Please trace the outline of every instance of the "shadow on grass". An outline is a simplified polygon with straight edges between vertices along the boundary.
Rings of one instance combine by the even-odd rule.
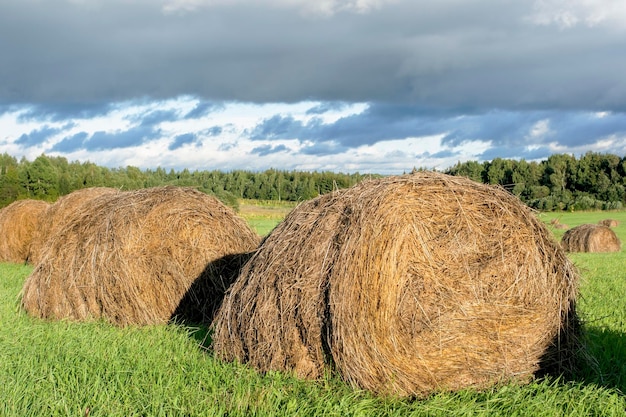
[[[583,331],[583,342],[589,355],[592,360],[582,360],[580,368],[573,376],[573,380],[589,384],[593,384],[607,388],[612,388],[617,389],[623,393],[626,393],[626,334],[606,329],[589,326],[584,326]]]
[[[241,269],[254,252],[224,256],[208,264],[203,271],[194,281],[182,299],[169,320],[172,323],[200,329],[192,333],[196,339],[200,338],[203,346],[209,346],[205,342],[209,327],[222,303],[226,293],[239,274]]]
[[[626,334],[582,322],[577,314],[571,314],[574,309],[573,302],[567,315],[569,319],[564,322],[560,331],[544,354],[540,361],[540,368],[536,375],[538,377],[550,376],[562,378],[563,381],[583,383],[626,392]]]

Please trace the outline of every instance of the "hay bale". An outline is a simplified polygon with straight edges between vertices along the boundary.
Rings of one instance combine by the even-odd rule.
[[[60,230],[65,229],[65,224],[71,220],[73,216],[79,215],[84,210],[89,210],[89,202],[93,199],[102,195],[118,193],[118,189],[105,187],[91,187],[89,188],[79,189],[59,198],[56,202],[50,205],[47,209],[34,236],[30,251],[29,259],[31,259],[33,264],[37,264],[41,259],[43,250],[46,247],[48,238]]]
[[[552,226],[556,229],[565,230],[569,229],[569,226],[567,224],[557,223]]]
[[[621,249],[621,242],[613,230],[606,226],[593,224],[584,224],[567,230],[562,237],[561,244],[567,252],[619,252]]]
[[[50,204],[39,200],[27,199],[16,201],[0,210],[0,261],[5,262],[12,262],[19,263],[30,262],[29,255],[34,236],[41,222],[44,213]]]
[[[619,225],[619,221],[612,219],[604,219],[600,221],[599,222],[598,224],[609,227],[616,227]]]
[[[260,371],[275,370],[293,371],[297,376],[314,379],[323,375],[326,369],[335,369],[351,385],[378,393],[405,396],[425,396],[435,391],[488,387],[500,382],[531,380],[542,366],[565,366],[575,345],[576,316],[574,306],[578,277],[576,270],[547,229],[524,204],[505,190],[438,173],[419,173],[362,182],[351,188],[327,194],[298,206],[265,239],[228,292],[214,322],[214,351],[219,358],[249,363]]]
[[[82,320],[103,319],[122,326],[133,324],[140,325],[162,323],[178,318],[195,321],[209,321],[239,266],[232,263],[239,260],[239,255],[257,248],[259,238],[241,218],[217,199],[193,189],[168,186],[102,195],[91,200],[87,209],[77,214],[49,239],[41,260],[26,281],[22,291],[22,305],[29,314],[40,318]]]

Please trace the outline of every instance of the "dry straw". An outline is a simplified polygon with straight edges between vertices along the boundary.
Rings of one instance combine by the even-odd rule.
[[[5,207],[0,210],[0,261],[5,262],[23,263],[32,261],[29,258],[30,248],[35,234],[43,217],[44,213],[50,204],[46,202],[38,200],[27,199],[16,201]]]
[[[29,257],[35,265],[40,261],[48,238],[57,232],[64,229],[66,223],[70,221],[73,216],[77,216],[82,214],[83,210],[90,210],[89,202],[93,199],[102,195],[118,193],[117,189],[104,187],[91,187],[89,188],[79,189],[59,198],[56,202],[48,207],[33,238],[33,242],[31,246],[31,252]]]
[[[612,219],[602,219],[604,220],[600,220],[598,224],[609,227],[616,227],[619,225],[619,221]]]
[[[554,229],[558,229],[565,230],[569,229],[569,225],[560,223],[560,219],[558,218],[553,218],[550,222],[550,223]]]
[[[119,325],[164,323],[175,318],[197,321],[209,321],[238,269],[241,254],[255,249],[259,238],[235,212],[214,198],[190,188],[158,187],[149,189],[102,195],[91,200],[88,208],[77,214],[49,239],[41,260],[24,284],[22,304],[31,315],[44,318],[80,320],[103,319]]]
[[[564,249],[569,252],[619,252],[621,249],[621,242],[613,230],[607,226],[592,224],[584,224],[567,230],[562,237],[561,242]]]
[[[214,348],[218,358],[247,362],[261,371],[276,370],[294,371],[300,377],[317,378],[333,368],[351,385],[378,393],[401,396],[424,396],[436,391],[488,387],[500,382],[529,381],[541,369],[570,365],[576,342],[577,318],[574,310],[578,273],[545,226],[519,200],[502,189],[479,184],[465,178],[422,172],[410,175],[366,181],[351,188],[324,195],[296,207],[262,243],[230,289],[214,321]]]

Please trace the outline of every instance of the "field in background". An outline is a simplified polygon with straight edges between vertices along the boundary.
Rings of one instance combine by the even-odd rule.
[[[296,207],[297,203],[293,202],[285,202],[258,200],[251,200],[241,199],[239,202],[239,215],[244,218],[257,233],[261,236],[267,235],[292,209]]]
[[[439,394],[422,401],[372,397],[369,393],[353,390],[335,377],[327,377],[319,382],[302,381],[280,373],[261,375],[245,366],[217,361],[204,346],[208,345],[206,329],[173,325],[119,328],[103,323],[46,322],[28,317],[19,308],[19,292],[32,267],[12,264],[0,264],[0,416],[140,416],[216,415],[243,416],[254,415],[351,416],[622,416],[626,406],[626,251],[617,253],[569,255],[582,272],[581,293],[578,304],[589,352],[597,363],[586,364],[573,380],[548,377],[523,386],[503,385],[484,392],[464,391],[452,394]],[[278,205],[241,201],[240,212],[261,235],[266,234],[296,205],[290,202]],[[611,218],[621,221],[615,230],[622,241],[626,243],[626,212],[542,213],[538,217],[549,225],[552,218],[559,217],[561,222],[573,226]],[[564,231],[554,230],[558,238]]]
[[[538,218],[548,224],[548,226],[559,240],[565,231],[564,229],[556,229],[551,225],[551,221],[555,220],[570,227],[571,228],[582,224],[589,223],[597,224],[600,220],[609,219],[619,220],[619,226],[613,229],[623,242],[626,242],[626,211],[593,211],[591,212],[556,212],[538,213]]]

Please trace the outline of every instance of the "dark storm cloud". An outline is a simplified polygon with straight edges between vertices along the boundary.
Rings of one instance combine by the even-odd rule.
[[[626,55],[618,52],[626,47],[626,39],[621,32],[602,25],[592,26],[582,24],[566,29],[552,25],[536,26],[525,17],[533,13],[533,2],[504,2],[497,0],[482,0],[478,2],[434,2],[401,0],[385,3],[364,13],[343,12],[325,16],[306,14],[301,7],[276,5],[280,2],[220,2],[188,12],[164,13],[163,2],[110,0],[75,1],[51,0],[45,2],[19,1],[0,2],[0,56],[4,57],[0,72],[0,103],[44,103],[54,107],[123,101],[140,97],[165,98],[192,95],[211,101],[295,102],[314,99],[335,102],[372,102],[407,103],[434,108],[448,108],[486,111],[493,108],[516,109],[625,110],[626,84],[623,80]],[[189,117],[211,110],[207,103],[190,112]]]
[[[507,111],[497,110],[465,115],[456,115],[452,112],[431,111],[418,106],[373,104],[363,112],[342,118],[333,123],[324,124],[315,119],[306,124],[289,116],[276,115],[263,121],[251,131],[251,139],[298,139],[314,143],[303,148],[302,153],[317,155],[334,154],[343,150],[390,140],[438,135],[442,135],[442,146],[457,147],[474,140],[489,141],[493,147],[483,157],[498,155],[505,157],[539,158],[549,152],[547,147],[533,146],[534,151],[527,151],[527,145],[545,145],[553,142],[563,146],[581,146],[593,144],[612,135],[626,136],[626,115],[622,113],[599,114],[586,112],[558,111]],[[441,158],[446,155],[430,155]]]
[[[545,0],[522,2],[493,0],[428,2],[424,0],[308,2],[301,0],[161,0],[28,0],[0,2],[0,116],[5,115],[10,127],[14,112],[25,129],[2,140],[28,150],[91,118],[113,116],[133,108],[127,119],[133,126],[116,132],[70,133],[50,148],[56,152],[97,151],[138,146],[169,135],[163,146],[172,150],[214,140],[221,151],[231,150],[243,141],[300,140],[300,153],[309,156],[333,155],[391,140],[438,136],[442,150],[416,157],[449,159],[466,153],[467,144],[477,140],[490,145],[479,158],[506,157],[532,159],[547,157],[556,144],[563,149],[593,148],[601,139],[626,137],[626,54],[625,17],[615,2]],[[240,136],[239,126],[260,113],[248,103],[294,103],[319,101],[306,111],[306,122],[284,112],[263,120]],[[183,127],[184,121],[201,119],[242,103],[243,114],[198,129]],[[354,102],[367,104],[365,111],[325,123],[325,115],[345,109]],[[265,143],[252,151],[259,156],[295,151],[282,144]],[[320,13],[320,5],[378,5],[358,13],[348,10]],[[547,14],[535,15],[555,5],[557,13],[573,12],[568,22]],[[408,150],[388,149],[389,157],[412,157]],[[596,10],[605,13],[606,21],[586,21]],[[160,124],[177,121],[173,134]],[[194,107],[178,107],[181,97]],[[225,131],[236,136],[223,144]],[[66,120],[69,124],[60,128],[49,126]],[[186,7],[164,10],[177,3]]]
[[[306,115],[320,115],[326,113],[330,111],[335,111],[344,109],[346,107],[346,103],[340,102],[323,102],[306,111]]]
[[[64,138],[53,146],[49,151],[58,152],[72,152],[83,148],[83,145],[88,136],[87,132],[81,132],[74,135]]]
[[[191,133],[186,133],[188,134],[177,135],[174,139],[174,140],[168,147],[169,150],[174,150],[179,148],[187,144],[189,144],[193,143],[197,139],[196,135]]]
[[[9,104],[1,104],[0,102],[0,115],[1,115],[14,112],[20,110],[21,106],[17,106]]]
[[[304,131],[304,127],[302,122],[294,119],[293,116],[288,116],[276,115],[272,117],[264,120],[253,129],[249,136],[251,140],[281,139],[306,138],[301,135],[306,135]]]
[[[522,146],[516,146],[514,147],[504,147],[492,148],[479,155],[479,159],[489,161],[496,158],[511,159],[540,160],[546,159],[555,152],[546,147],[541,147],[532,149]]]
[[[616,114],[607,114],[601,117],[595,114],[588,113],[583,114],[564,113],[560,112],[553,115],[551,119],[551,128],[559,133],[559,143],[574,146],[580,146],[594,143],[598,140],[612,135],[626,136],[626,114],[622,113]]]
[[[224,107],[223,104],[216,103],[208,101],[201,101],[190,111],[183,117],[186,119],[193,119],[200,118],[209,114]]]
[[[94,133],[88,140],[83,143],[85,149],[93,151],[94,150],[103,150],[121,148],[126,148],[140,145],[150,141],[159,137],[161,132],[157,129],[153,129],[149,127],[142,126],[138,126],[122,132],[109,132],[99,131]]]
[[[251,139],[300,139],[323,143],[333,141],[347,148],[376,143],[381,141],[439,134],[449,128],[447,122],[451,119],[425,114],[423,109],[413,106],[387,105],[377,104],[371,106],[361,113],[344,117],[333,123],[325,124],[318,119],[313,119],[306,125],[290,116],[276,115],[263,121],[253,129],[250,135]],[[317,149],[323,149],[328,146],[321,146]]]
[[[178,112],[174,110],[155,110],[142,114],[138,115],[134,115],[128,119],[134,122],[138,122],[142,127],[150,127],[155,126],[163,122],[175,121],[179,119]]]
[[[46,140],[62,131],[62,129],[58,128],[54,128],[47,126],[43,126],[41,129],[35,130],[27,134],[23,134],[14,142],[27,148],[30,147],[39,145],[46,141]]]
[[[218,136],[222,133],[223,129],[221,126],[214,126],[204,130],[198,134],[192,133],[188,133],[177,135],[167,148],[170,150],[175,150],[185,145],[190,144],[194,144],[197,146],[201,146],[200,136],[204,136],[213,137]]]
[[[259,156],[266,156],[277,153],[285,152],[289,152],[291,150],[284,145],[264,145],[257,147],[253,148],[250,153],[255,154]]]
[[[106,115],[112,108],[111,104],[100,102],[94,103],[57,103],[53,104],[47,103],[36,104],[28,106],[24,112],[20,114],[18,120],[23,122],[32,121],[62,121],[74,119],[86,119],[94,117]]]

